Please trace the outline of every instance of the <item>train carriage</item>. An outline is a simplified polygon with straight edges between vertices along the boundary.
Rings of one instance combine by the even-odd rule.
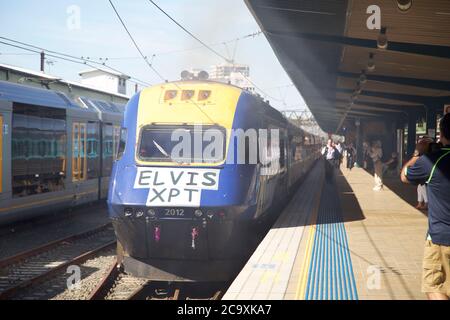
[[[282,115],[259,97],[234,86],[208,81],[182,81],[173,83],[167,83],[144,89],[130,100],[126,107],[118,159],[114,166],[108,198],[109,210],[120,246],[119,254],[127,271],[135,275],[156,280],[225,280],[232,276],[237,261],[244,253],[251,226],[273,214],[285,203],[289,195],[318,156],[319,147],[311,136],[288,122]],[[216,149],[208,154],[212,140]],[[184,152],[178,152],[181,143]]]
[[[0,81],[0,223],[6,223],[32,217],[61,208],[71,207],[106,197],[106,186],[111,171],[113,152],[106,154],[102,152],[102,144],[105,140],[101,133],[102,127],[109,126],[118,128],[122,120],[122,115],[117,105],[105,102],[91,101],[87,104],[83,103],[81,98],[73,100],[60,92]],[[117,144],[117,137],[112,134],[107,144]],[[100,107],[103,103],[116,110],[103,111]],[[102,160],[111,164],[102,173]]]
[[[95,162],[98,166],[98,171],[95,173],[99,180],[99,199],[106,199],[109,186],[109,181],[112,169],[113,163],[115,159],[120,135],[120,130],[123,119],[123,112],[120,110],[121,106],[108,102],[91,99],[84,97],[79,97],[78,99],[81,104],[96,111],[98,115],[100,129],[99,133],[101,142],[99,145],[99,152],[102,156],[98,160],[94,160],[93,157],[88,157],[88,161]],[[96,142],[91,134],[90,140],[88,137],[88,144]]]

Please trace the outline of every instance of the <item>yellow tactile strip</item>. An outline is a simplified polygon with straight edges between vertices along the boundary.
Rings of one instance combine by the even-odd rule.
[[[238,276],[229,288],[223,299],[227,300],[240,299],[283,299],[288,289],[289,282],[296,258],[299,251],[299,245],[304,237],[304,230],[309,223],[313,207],[318,206],[317,198],[320,198],[320,184],[318,183],[323,175],[323,166],[317,164],[307,177],[292,200],[263,240]]]

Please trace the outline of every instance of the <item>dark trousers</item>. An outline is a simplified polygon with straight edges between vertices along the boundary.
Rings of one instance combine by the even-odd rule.
[[[347,167],[348,169],[352,169],[354,164],[353,156],[348,156],[347,159]]]
[[[331,181],[332,181],[334,174],[334,169],[336,166],[336,160],[332,159],[327,160],[326,158],[325,160],[325,176],[326,180]]]

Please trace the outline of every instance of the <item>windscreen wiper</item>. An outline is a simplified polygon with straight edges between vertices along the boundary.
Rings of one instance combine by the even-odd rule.
[[[165,151],[163,147],[158,144],[158,143],[153,140],[152,140],[154,144],[161,153],[168,158],[170,158],[169,154]]]

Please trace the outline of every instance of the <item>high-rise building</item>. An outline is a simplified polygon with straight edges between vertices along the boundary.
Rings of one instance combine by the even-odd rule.
[[[209,74],[209,79],[212,80],[231,84],[242,88],[249,91],[254,92],[255,88],[249,80],[250,74],[250,69],[248,65],[238,64],[222,64],[211,66]]]

